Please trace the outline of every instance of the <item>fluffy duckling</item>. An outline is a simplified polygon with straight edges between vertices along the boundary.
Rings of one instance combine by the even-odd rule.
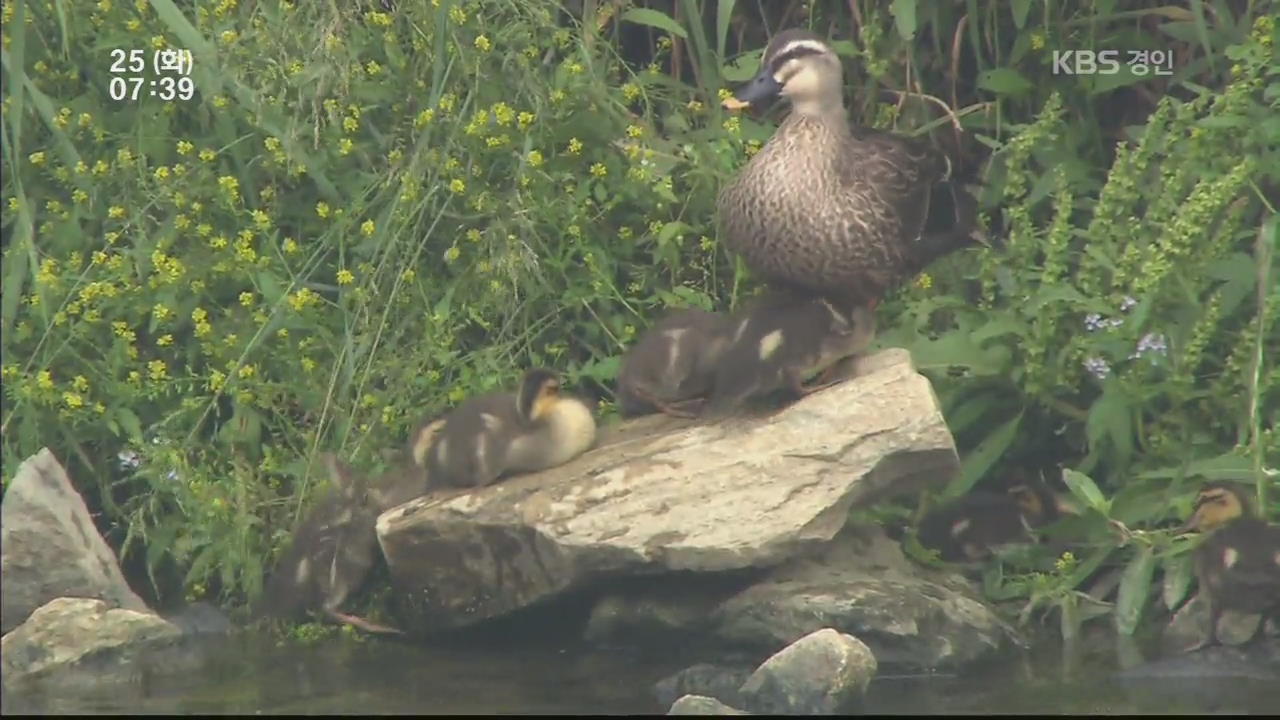
[[[1249,642],[1254,642],[1262,637],[1268,616],[1280,617],[1280,526],[1270,524],[1253,514],[1250,502],[1242,486],[1225,482],[1211,482],[1203,486],[1197,494],[1193,513],[1183,527],[1184,531],[1196,530],[1207,535],[1195,551],[1194,560],[1199,587],[1209,602],[1210,625],[1205,639],[1187,648],[1187,652],[1219,644],[1217,624],[1224,609],[1263,616]]]
[[[379,555],[375,530],[376,517],[380,511],[368,494],[366,478],[356,474],[333,454],[324,452],[322,459],[329,471],[333,490],[310,511],[295,533],[289,548],[279,560],[267,581],[259,613],[279,618],[294,617],[301,611],[319,611],[332,620],[370,632],[398,634],[398,630],[341,611],[341,607],[361,586]]]
[[[945,562],[975,562],[987,559],[995,547],[1028,541],[1028,530],[1055,522],[1066,509],[1062,501],[1043,483],[1025,482],[1011,486],[1004,494],[977,490],[956,501],[928,513],[920,522],[918,538],[922,546],[936,550]]]
[[[590,409],[580,399],[560,394],[560,382],[555,373],[544,369],[531,369],[525,373],[520,389],[516,394],[497,392],[472,398],[448,414],[430,446],[425,462],[428,481],[458,487],[481,487],[492,483],[505,473],[537,471],[563,464],[589,449],[595,440],[596,424]]]
[[[762,148],[721,191],[717,203],[717,216],[727,244],[772,285],[821,295],[847,303],[872,306],[899,282],[941,256],[979,240],[973,235],[976,201],[952,179],[950,159],[920,141],[880,131],[850,126],[842,95],[843,78],[840,59],[827,41],[807,30],[791,29],[777,34],[765,49],[759,73],[722,103],[729,110],[766,105],[781,97],[791,105],[789,114]]]
[[[849,312],[843,312],[827,299],[775,293],[748,307],[734,318],[728,342],[716,365],[711,398],[705,411],[709,417],[721,416],[750,399],[784,388],[801,397],[834,384],[821,381],[814,385],[805,385],[804,381],[814,374],[828,369],[840,359],[863,351],[875,336],[875,320],[873,312],[867,307],[856,306]]]
[[[716,364],[727,343],[728,321],[723,315],[693,308],[672,311],[644,333],[622,358],[618,375],[618,398],[622,415],[629,417],[656,411],[678,417],[694,417],[696,413],[685,408],[704,402],[711,390]]]

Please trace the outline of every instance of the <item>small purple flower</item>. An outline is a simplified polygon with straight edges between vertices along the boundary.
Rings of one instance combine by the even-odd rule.
[[[1104,380],[1110,373],[1111,369],[1107,362],[1101,358],[1097,357],[1089,357],[1082,362],[1087,371],[1099,380]]]
[[[1084,325],[1086,330],[1091,332],[1103,328],[1104,321],[1099,313],[1090,313],[1084,317]]]
[[[121,469],[136,469],[141,463],[141,458],[137,453],[131,450],[122,450],[117,454]]]
[[[1120,305],[1120,310],[1123,312],[1127,312],[1135,307],[1139,303],[1136,299],[1130,296],[1124,296]]]
[[[1141,338],[1134,353],[1130,355],[1130,359],[1135,359],[1147,353],[1154,353],[1162,355],[1167,354],[1168,347],[1166,339],[1163,334],[1155,333],[1148,333]]]

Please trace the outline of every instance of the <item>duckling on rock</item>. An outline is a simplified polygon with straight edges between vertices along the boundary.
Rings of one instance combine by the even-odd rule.
[[[857,306],[845,313],[827,299],[774,292],[752,304],[734,317],[728,344],[716,364],[712,395],[704,413],[710,417],[721,416],[750,399],[784,388],[801,397],[835,384],[820,381],[814,385],[805,385],[804,381],[815,374],[828,369],[840,359],[863,351],[875,336],[875,317],[869,308]]]
[[[694,417],[696,413],[685,408],[704,402],[711,389],[716,362],[723,352],[727,341],[728,320],[722,315],[694,308],[686,308],[671,312],[645,332],[622,358],[618,375],[618,398],[622,415],[629,417],[656,411],[678,417]]]
[[[1268,617],[1280,617],[1280,526],[1270,524],[1253,514],[1249,500],[1242,486],[1226,482],[1211,482],[1204,485],[1197,494],[1192,515],[1182,527],[1183,531],[1196,530],[1207,535],[1195,550],[1194,563],[1200,590],[1208,599],[1210,620],[1209,629],[1205,639],[1187,648],[1187,652],[1220,644],[1216,628],[1222,612],[1228,610],[1263,616],[1248,644],[1262,638]]]
[[[1018,483],[1004,493],[974,491],[955,501],[928,513],[921,521],[918,532],[918,539],[921,545],[938,551],[941,558],[948,562],[977,562],[989,557],[995,547],[1028,541],[1028,529],[1046,525],[1058,519],[1063,506],[1043,483]]]
[[[375,527],[376,518],[380,511],[368,494],[366,478],[354,473],[332,453],[323,453],[322,458],[328,468],[334,489],[308,513],[295,533],[289,548],[276,564],[266,584],[258,614],[281,618],[293,617],[303,610],[318,610],[331,619],[372,633],[399,634],[398,630],[341,611],[341,607],[361,586],[379,555]]]
[[[976,200],[950,178],[950,159],[919,141],[881,131],[851,127],[843,102],[841,61],[829,44],[811,31],[792,29],[777,34],[766,48],[759,73],[722,103],[731,110],[768,103],[781,96],[789,102],[792,110],[767,143],[720,192],[716,211],[728,245],[771,285],[828,297],[842,304],[872,306],[905,277],[911,276],[940,256],[975,242]]]
[[[586,451],[595,441],[596,425],[592,412],[580,399],[560,394],[560,379],[550,370],[532,369],[526,372],[518,393],[495,392],[470,399],[449,413],[431,445],[426,458],[427,481],[458,487],[482,487],[493,482],[505,473],[537,471],[563,464]]]

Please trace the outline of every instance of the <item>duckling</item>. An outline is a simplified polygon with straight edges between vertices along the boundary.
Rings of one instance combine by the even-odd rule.
[[[826,370],[838,360],[865,350],[875,335],[875,317],[869,308],[857,306],[844,313],[829,300],[813,297],[799,297],[784,293],[772,293],[735,316],[731,335],[715,369],[712,396],[704,412],[709,417],[721,416],[749,399],[785,388],[801,397],[835,384],[821,381],[813,385],[805,385],[804,381],[815,373]]]
[[[497,392],[472,398],[448,414],[430,446],[425,462],[428,482],[461,487],[482,487],[493,482],[505,473],[537,471],[562,464],[590,449],[595,440],[596,425],[590,409],[580,399],[560,394],[560,382],[555,373],[544,369],[531,369],[525,373],[520,389],[516,394]]]
[[[842,98],[842,62],[828,43],[807,30],[792,29],[777,34],[766,48],[759,73],[722,103],[729,111],[767,103],[782,96],[792,109],[767,143],[722,190],[717,201],[717,215],[728,245],[771,285],[826,296],[838,302],[872,307],[888,290],[939,257],[975,241],[976,200],[951,179],[950,159],[919,141],[877,130],[851,127]]]
[[[1043,483],[1019,483],[1007,489],[1005,493],[974,491],[956,501],[928,513],[920,522],[918,538],[922,546],[937,550],[943,560],[949,562],[980,561],[990,557],[994,547],[1028,541],[1028,529],[1044,526],[1057,520],[1065,506]]]
[[[618,375],[618,397],[622,414],[629,417],[657,411],[677,417],[693,417],[697,414],[686,409],[689,405],[702,403],[711,390],[714,368],[727,343],[727,319],[722,315],[693,308],[672,311],[649,329],[627,352],[622,359]]]
[[[1194,552],[1194,561],[1199,587],[1208,600],[1210,623],[1206,638],[1187,648],[1188,652],[1219,644],[1217,625],[1223,610],[1230,610],[1263,616],[1248,644],[1262,638],[1268,617],[1280,617],[1280,526],[1270,524],[1253,514],[1248,496],[1240,486],[1225,482],[1211,482],[1204,485],[1197,494],[1193,513],[1181,529],[1185,531],[1196,530],[1207,535]]]
[[[375,523],[379,510],[368,494],[366,478],[355,473],[330,452],[321,456],[330,474],[333,490],[310,511],[294,535],[290,547],[276,564],[266,584],[258,614],[282,618],[292,617],[302,610],[318,610],[331,619],[372,633],[399,634],[399,630],[342,612],[340,607],[361,587],[378,556]]]

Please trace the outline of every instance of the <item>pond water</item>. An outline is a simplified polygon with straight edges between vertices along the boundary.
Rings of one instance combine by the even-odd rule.
[[[699,659],[633,651],[526,645],[522,648],[490,643],[444,648],[381,640],[360,641],[339,637],[311,644],[279,646],[255,637],[239,637],[222,648],[206,672],[197,677],[152,680],[96,698],[22,697],[7,693],[4,713],[43,713],[486,714],[632,714],[665,712],[652,694],[653,683]],[[1114,676],[1115,660],[1094,654],[1064,665],[1060,650],[1044,646],[1036,652],[994,664],[964,677],[881,675],[872,683],[862,709],[864,713],[1200,713],[1274,713],[1280,711],[1280,682],[1237,677],[1213,678],[1200,667],[1177,677],[1121,681]]]

